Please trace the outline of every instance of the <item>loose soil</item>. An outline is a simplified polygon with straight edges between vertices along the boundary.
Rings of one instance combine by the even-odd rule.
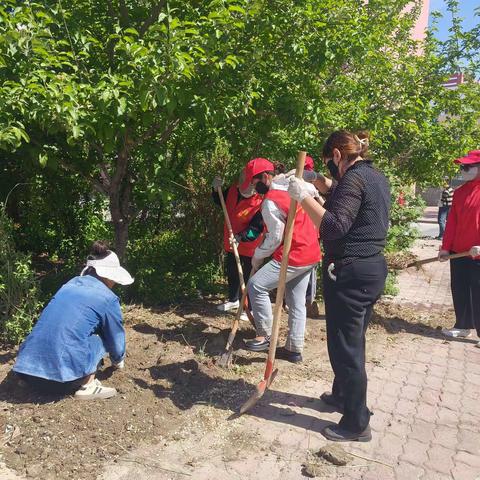
[[[108,364],[98,375],[105,384],[116,387],[120,394],[106,401],[80,402],[70,397],[65,398],[40,396],[21,385],[10,372],[16,353],[15,349],[0,349],[0,433],[3,437],[1,451],[3,460],[8,467],[29,478],[54,479],[91,479],[100,474],[104,465],[143,445],[170,445],[183,439],[185,435],[206,433],[218,427],[217,417],[226,411],[234,414],[255,388],[254,383],[261,379],[266,354],[254,354],[241,350],[237,350],[232,370],[224,370],[215,365],[215,356],[223,351],[233,316],[217,314],[214,298],[167,310],[157,310],[131,306],[124,308],[128,349],[125,371],[114,371]],[[431,311],[422,313],[390,303],[379,303],[368,332],[368,361],[380,364],[385,347],[408,334],[440,336],[439,328],[453,325],[453,313],[449,311]],[[308,320],[304,364],[296,366],[282,361],[282,376],[275,381],[280,385],[318,376],[328,379],[332,378],[329,362],[325,354],[325,324],[323,320],[323,305],[314,308],[319,318]],[[240,347],[242,338],[251,337],[254,333],[248,322],[242,322],[242,329],[237,336],[236,346]],[[242,448],[256,448],[251,439],[234,438],[234,445],[244,444]],[[230,445],[233,440],[226,435],[225,443]]]

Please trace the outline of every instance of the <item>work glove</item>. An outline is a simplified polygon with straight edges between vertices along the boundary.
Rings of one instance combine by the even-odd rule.
[[[213,179],[212,184],[212,188],[216,191],[223,186],[223,178],[219,177],[221,176],[217,176]]]
[[[474,258],[480,256],[480,246],[472,246],[469,252],[470,256]]]
[[[251,260],[252,270],[254,272],[259,270],[263,264],[264,258],[255,257],[255,255],[254,255]]]
[[[319,193],[313,184],[307,182],[302,179],[299,179],[294,176],[290,178],[288,189],[288,193],[290,197],[300,203],[306,198],[309,197],[315,198],[319,197]]]
[[[229,238],[229,242],[232,249],[236,248],[235,247],[235,245],[238,251],[239,242],[235,236],[230,236]]]
[[[123,358],[122,360],[116,363],[114,362],[112,362],[112,366],[116,369],[124,369],[125,365],[125,361]]]
[[[447,250],[440,250],[438,255],[438,259],[440,262],[444,262],[448,260],[447,256],[451,253]]]

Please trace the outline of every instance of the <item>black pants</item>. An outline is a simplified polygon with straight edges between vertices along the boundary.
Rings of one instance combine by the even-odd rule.
[[[228,297],[229,301],[233,302],[239,300],[240,292],[240,281],[236,261],[233,252],[227,252],[226,257],[226,270],[228,285]],[[251,257],[244,256],[240,255],[240,260],[242,267],[245,284],[248,281],[252,267],[251,262]]]
[[[42,394],[69,395],[74,394],[84,382],[84,378],[82,378],[67,382],[59,382],[42,378],[20,373],[17,373],[18,377],[27,383],[29,387]]]
[[[480,337],[480,261],[467,257],[450,260],[451,282],[451,288],[456,318],[455,328],[462,329],[471,329],[476,328],[477,333]]]
[[[367,379],[365,367],[365,332],[372,314],[373,306],[383,291],[387,274],[387,267],[384,257],[380,255],[374,257],[356,260],[349,264],[335,269],[334,273],[337,277],[336,281],[331,280],[326,270],[328,263],[324,262],[323,278],[327,333],[327,343],[331,365],[335,376],[332,389],[332,393],[344,404],[344,414],[339,424],[343,428],[355,433],[362,431],[368,426],[371,413],[366,405]]]

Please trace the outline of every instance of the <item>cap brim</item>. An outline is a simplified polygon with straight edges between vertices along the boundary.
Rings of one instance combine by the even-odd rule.
[[[96,266],[95,269],[98,276],[111,280],[121,285],[128,285],[133,284],[134,280],[126,269],[120,266],[116,267],[106,267]]]

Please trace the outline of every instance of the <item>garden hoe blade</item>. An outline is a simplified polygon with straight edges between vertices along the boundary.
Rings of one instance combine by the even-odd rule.
[[[291,200],[285,231],[283,246],[283,253],[273,315],[272,335],[270,341],[270,345],[263,379],[257,386],[255,391],[251,396],[240,408],[239,413],[242,414],[250,410],[264,394],[274,380],[278,372],[274,367],[276,348],[278,340],[283,299],[284,295],[290,249],[292,241],[293,229],[297,208],[297,201]],[[306,152],[300,151],[297,157],[297,164],[295,174],[297,178],[302,178]]]

